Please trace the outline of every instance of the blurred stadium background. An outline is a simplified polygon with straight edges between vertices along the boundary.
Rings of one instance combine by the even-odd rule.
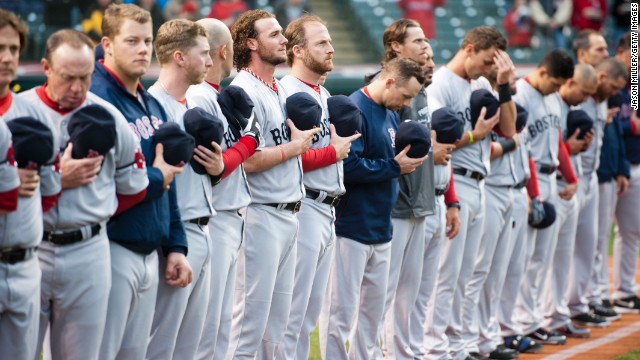
[[[305,0],[311,12],[326,20],[332,37],[335,50],[334,59],[335,69],[328,77],[326,87],[334,94],[348,94],[361,86],[364,74],[375,71],[383,54],[382,34],[385,28],[396,19],[403,17],[403,12],[399,6],[401,0]],[[82,31],[82,20],[90,8],[102,0],[0,0],[0,6],[18,13],[29,25],[29,44],[21,59],[15,90],[24,90],[43,83],[44,79],[39,63],[47,37],[56,27],[47,25],[68,16],[71,25]],[[431,9],[438,35],[430,40],[435,52],[436,65],[443,65],[455,54],[467,30],[475,26],[486,25],[497,27],[507,35],[504,26],[504,19],[512,8],[522,3],[527,4],[529,0],[496,0],[423,0],[424,3],[444,4]],[[530,39],[528,46],[509,47],[508,51],[520,74],[526,74],[546,52],[554,47],[551,35],[539,28],[532,27]],[[196,18],[208,17],[216,0],[145,0],[162,9],[172,2],[194,2]],[[261,8],[272,11],[289,0],[253,0],[244,2],[248,8]],[[616,33],[612,15],[608,13],[602,30],[609,42],[613,54]],[[155,63],[144,78],[146,86],[153,82],[158,71]],[[567,48],[574,33],[570,26],[566,26],[564,32]],[[607,11],[621,1],[608,0]],[[278,68],[277,76],[287,74],[287,67]],[[527,21],[525,11],[517,21]],[[555,0],[538,0],[552,5]],[[134,0],[123,0],[130,3]]]

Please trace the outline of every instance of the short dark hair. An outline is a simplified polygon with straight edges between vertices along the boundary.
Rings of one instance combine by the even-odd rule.
[[[631,33],[632,32],[628,31],[621,36],[618,43],[618,49],[624,51],[629,50],[631,47]]]
[[[600,33],[594,30],[590,29],[586,29],[579,32],[578,33],[572,44],[572,49],[577,59],[579,49],[580,50],[587,50],[591,47],[590,38],[593,35],[601,35]]]
[[[550,77],[558,78],[569,79],[573,77],[574,70],[575,66],[573,61],[567,52],[561,49],[554,49],[546,54],[541,61],[538,66],[540,68],[544,67],[547,71]]]
[[[51,57],[54,51],[63,44],[67,44],[74,48],[78,49],[87,46],[93,53],[94,46],[92,40],[85,34],[76,30],[70,29],[62,29],[54,33],[47,39],[44,58],[51,64]]]
[[[0,8],[0,29],[6,26],[10,26],[17,32],[18,32],[20,44],[20,54],[25,50],[27,46],[28,28],[25,22],[12,12],[4,9]]]
[[[383,42],[385,53],[383,62],[389,61],[397,57],[397,55],[392,47],[392,43],[395,42],[403,44],[406,37],[408,28],[416,27],[420,28],[420,24],[416,21],[412,19],[407,19],[403,18],[395,21],[386,28],[383,34]]]
[[[626,65],[618,59],[613,57],[606,59],[596,67],[596,71],[604,71],[607,75],[607,77],[614,81],[622,78],[626,79],[629,76]]]
[[[415,77],[420,84],[423,84],[425,80],[424,75],[424,71],[418,62],[412,59],[406,58],[395,58],[385,63],[385,65],[381,71],[379,78],[394,78],[399,85],[403,85],[412,78]]]
[[[477,26],[479,27],[472,28],[465,36],[462,41],[461,48],[465,48],[469,44],[473,45],[475,52],[477,52],[488,49],[495,46],[496,48],[504,51],[507,47],[507,39],[502,35],[498,29],[488,26]]]

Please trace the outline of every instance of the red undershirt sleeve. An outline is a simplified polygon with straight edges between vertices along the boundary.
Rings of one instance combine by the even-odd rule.
[[[61,191],[60,193],[54,195],[48,196],[42,196],[41,201],[42,205],[43,213],[48,211],[52,208],[54,207],[58,200],[61,195]]]
[[[139,203],[143,201],[146,195],[146,188],[140,192],[136,194],[129,195],[117,194],[118,206],[114,215],[114,216],[119,214]]]
[[[560,139],[558,155],[559,165],[558,169],[566,181],[570,184],[577,182],[577,178],[574,171],[572,164],[570,160],[569,153],[561,138]]]
[[[530,178],[526,185],[527,191],[530,198],[535,198],[540,196],[536,166],[534,159],[530,157],[529,160]]]
[[[455,190],[454,179],[453,172],[451,172],[450,180],[449,185],[444,195],[445,199],[445,204],[448,204],[447,205],[451,203],[459,202]]]
[[[19,191],[19,187],[16,187],[15,189],[0,193],[0,209],[6,211],[11,212],[16,210],[18,206]]]
[[[225,168],[222,178],[223,179],[229,175],[247,159],[255,153],[257,146],[256,140],[249,136],[242,136],[236,144],[224,151],[222,155]]]
[[[316,149],[310,149],[301,155],[302,161],[303,171],[308,172],[336,163],[336,152],[334,146],[330,145],[324,148]]]

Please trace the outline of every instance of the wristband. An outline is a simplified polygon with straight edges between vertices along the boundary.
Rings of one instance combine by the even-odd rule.
[[[461,206],[459,202],[454,202],[447,204],[447,208],[458,208],[456,209],[460,210]]]
[[[504,140],[498,141],[498,142],[502,148],[504,154],[512,151],[516,149],[516,143],[514,139],[506,139]]]
[[[502,84],[498,85],[499,103],[502,104],[506,103],[510,101],[511,101],[511,91],[509,83],[504,83],[506,84]]]
[[[211,183],[212,181],[212,186],[217,185],[222,179],[223,175],[225,172],[225,167],[223,164],[223,168],[221,172],[217,175],[210,175]]]
[[[473,134],[472,131],[468,131],[467,134],[468,132],[469,140],[469,144],[473,144],[474,142]]]

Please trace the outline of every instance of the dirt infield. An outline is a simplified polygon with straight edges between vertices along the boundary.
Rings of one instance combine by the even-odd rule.
[[[567,344],[563,346],[545,346],[543,351],[538,354],[520,354],[519,360],[531,360],[542,359],[549,360],[572,359],[599,360],[612,359],[617,356],[625,354],[632,350],[640,349],[640,314],[623,314],[620,320],[612,322],[611,325],[605,328],[591,328],[591,337],[587,339],[568,339]],[[613,283],[611,266],[612,260],[610,256],[609,263],[610,284]],[[638,266],[637,278],[636,282],[640,282],[640,266]]]

